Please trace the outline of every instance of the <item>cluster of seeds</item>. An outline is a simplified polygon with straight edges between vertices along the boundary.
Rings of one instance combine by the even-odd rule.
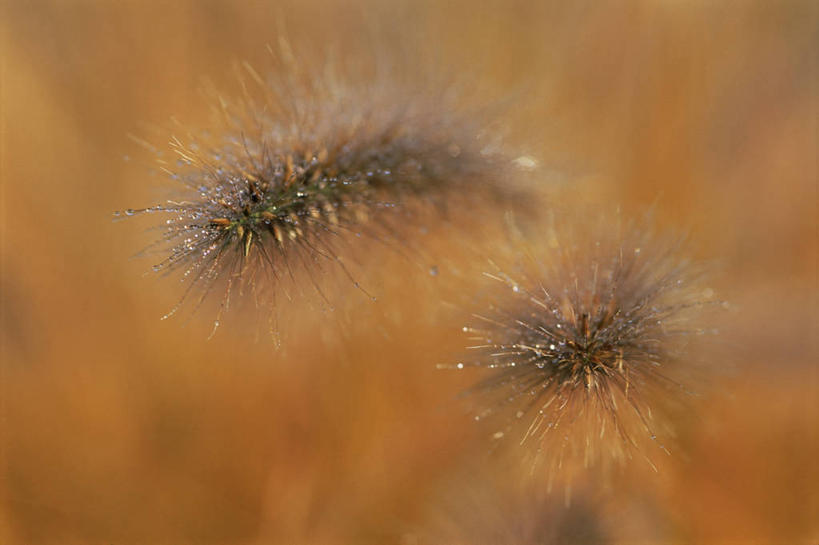
[[[218,137],[198,135],[185,144],[175,137],[170,144],[178,160],[172,165],[160,158],[161,168],[188,188],[183,199],[128,213],[160,212],[171,214],[158,245],[167,255],[153,270],[171,272],[179,269],[189,284],[180,304],[196,292],[201,303],[217,282],[224,284],[221,310],[228,306],[231,292],[237,284],[270,302],[281,292],[288,297],[301,278],[308,277],[313,287],[322,292],[314,273],[332,263],[352,279],[341,245],[363,234],[372,239],[403,244],[402,227],[418,208],[441,209],[476,198],[502,199],[504,191],[497,171],[514,164],[504,160],[487,132],[458,110],[451,97],[402,88],[390,82],[362,85],[355,78],[307,79],[291,74],[265,82],[248,66],[248,72],[259,85],[255,100],[248,91],[242,99],[228,105],[221,101]]]
[[[537,459],[547,458],[556,470],[568,459],[581,460],[586,467],[600,461],[625,460],[637,452],[646,455],[645,441],[667,452],[662,440],[673,435],[669,420],[661,417],[670,400],[675,402],[687,392],[685,384],[693,375],[687,349],[692,339],[705,332],[697,320],[704,305],[711,303],[712,291],[700,284],[701,274],[681,256],[679,244],[652,238],[646,227],[621,230],[586,219],[579,229],[567,224],[561,237],[551,227],[543,233],[548,249],[536,254],[522,248],[514,274],[497,267],[487,274],[500,288],[482,313],[474,314],[474,323],[464,328],[474,342],[470,348],[474,357],[456,366],[490,368],[490,374],[473,389],[483,397],[477,420],[513,413],[514,418],[500,418],[495,438],[504,437],[512,428],[519,427],[519,441],[534,443]]]
[[[288,297],[304,278],[321,294],[321,288],[314,275],[326,265],[336,267],[358,286],[347,264],[347,244],[363,235],[375,240],[406,244],[408,222],[419,209],[430,209],[440,216],[448,206],[470,211],[472,203],[489,202],[496,208],[525,208],[527,199],[509,190],[517,167],[532,166],[532,159],[507,160],[489,130],[461,109],[456,96],[447,92],[437,94],[401,83],[356,77],[340,78],[325,69],[317,79],[292,66],[266,82],[248,66],[249,80],[259,85],[255,94],[243,84],[244,97],[231,103],[218,99],[219,126],[210,133],[171,142],[175,163],[160,156],[160,168],[186,188],[179,200],[125,213],[169,213],[157,245],[165,255],[153,270],[180,273],[188,288],[170,316],[191,296],[199,306],[218,283],[224,286],[216,326],[236,287],[275,307],[278,294]],[[497,254],[515,253],[516,268],[498,267],[488,274],[502,289],[465,330],[474,340],[471,359],[456,366],[490,369],[490,375],[473,389],[487,396],[477,420],[514,411],[494,436],[503,438],[512,427],[522,425],[522,442],[534,442],[538,456],[558,450],[549,463],[558,470],[567,456],[582,459],[587,466],[601,459],[623,460],[640,451],[640,437],[648,437],[665,450],[657,436],[669,431],[668,420],[656,419],[654,413],[684,388],[678,370],[686,368],[685,345],[698,330],[696,313],[710,297],[677,246],[652,237],[647,227],[629,228],[591,216],[535,234],[535,250],[512,243]]]

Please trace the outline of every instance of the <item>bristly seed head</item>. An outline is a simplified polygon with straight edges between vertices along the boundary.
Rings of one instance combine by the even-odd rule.
[[[322,262],[334,263],[350,277],[338,246],[350,235],[371,234],[376,239],[401,243],[400,222],[386,218],[397,209],[408,214],[416,205],[449,206],[477,196],[497,198],[501,193],[496,170],[514,165],[499,155],[497,145],[474,119],[459,113],[459,105],[449,90],[438,94],[381,78],[362,81],[360,76],[338,77],[335,66],[323,67],[318,78],[292,59],[266,83],[251,67],[245,66],[249,79],[260,86],[255,95],[243,81],[244,97],[229,105],[219,96],[220,129],[209,136],[191,137],[189,144],[173,138],[171,146],[177,158],[175,168],[160,156],[161,169],[190,188],[184,199],[125,214],[159,212],[171,214],[158,245],[169,252],[154,268],[155,272],[180,270],[189,283],[183,299],[198,291],[200,304],[217,281],[225,283],[220,313],[227,307],[234,284],[249,286],[257,298],[264,292],[271,301],[280,288],[289,299],[290,293],[279,285],[306,275],[316,288],[312,275]]]
[[[622,462],[638,451],[648,458],[647,443],[668,451],[662,442],[674,434],[666,409],[679,402],[696,373],[689,344],[693,337],[706,331],[698,320],[703,306],[712,302],[713,292],[700,284],[701,274],[688,262],[679,243],[660,240],[645,226],[625,228],[588,218],[583,225],[547,229],[541,235],[540,246],[524,247],[523,241],[513,244],[525,257],[513,271],[496,266],[487,276],[504,286],[483,312],[474,314],[475,322],[464,329],[473,341],[471,359],[458,365],[494,369],[489,376],[474,388],[487,403],[475,418],[479,420],[513,412],[516,418],[501,421],[504,428],[493,435],[498,438],[508,436],[509,428],[519,425],[521,442],[535,444],[535,460],[545,462],[553,472],[560,467],[566,476],[569,459],[581,460],[584,466],[612,460]]]

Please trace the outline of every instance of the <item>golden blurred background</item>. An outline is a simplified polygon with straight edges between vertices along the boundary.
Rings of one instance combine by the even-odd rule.
[[[416,2],[256,1],[1,1],[0,6],[0,175],[2,179],[2,313],[0,385],[0,544],[276,543],[817,543],[819,532],[819,380],[817,372],[817,65],[819,5],[811,0],[714,2],[693,0]],[[152,239],[145,222],[112,222],[112,211],[163,201],[173,190],[128,136],[175,116],[191,127],[207,127],[209,105],[199,92],[206,77],[221,88],[235,87],[234,62],[269,65],[266,47],[284,32],[317,49],[369,33],[376,41],[410,39],[424,45],[431,62],[480,79],[488,101],[515,96],[505,115],[513,140],[527,143],[552,180],[636,213],[654,204],[659,224],[688,232],[699,257],[718,262],[713,288],[732,306],[723,325],[715,388],[680,425],[680,450],[657,476],[626,472],[610,491],[586,482],[566,509],[561,495],[524,502],[501,468],[472,470],[486,440],[452,400],[468,380],[434,368],[462,348],[459,312],[438,312],[434,279],[414,279],[401,259],[384,258],[382,275],[408,279],[399,286],[386,283],[375,305],[352,289],[341,297],[361,298],[364,310],[344,327],[333,313],[311,314],[295,305],[285,310],[300,325],[280,351],[235,326],[207,340],[209,316],[159,321],[180,295],[180,285],[144,274],[153,262],[131,257]]]

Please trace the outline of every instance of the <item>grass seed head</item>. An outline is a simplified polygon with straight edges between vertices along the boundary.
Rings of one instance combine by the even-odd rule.
[[[691,342],[706,331],[700,319],[702,308],[712,301],[713,292],[702,284],[702,273],[687,258],[680,242],[655,236],[647,225],[628,225],[589,215],[577,221],[552,222],[547,228],[519,240],[510,245],[519,256],[506,267],[494,263],[486,276],[496,284],[487,304],[464,330],[471,337],[470,358],[456,366],[487,368],[489,375],[473,389],[484,405],[475,418],[491,420],[503,415],[493,436],[498,439],[511,435],[521,443],[533,445],[533,459],[549,466],[548,476],[571,478],[574,466],[626,461],[638,453],[651,463],[656,449],[668,452],[667,443],[673,435],[672,408],[689,393],[687,386],[698,374]]]
[[[161,169],[184,186],[177,200],[125,214],[160,213],[167,216],[157,248],[166,255],[153,269],[158,272],[179,271],[188,284],[182,300],[195,298],[200,304],[218,283],[224,285],[218,319],[235,290],[253,292],[255,300],[274,304],[279,294],[289,298],[306,284],[322,292],[316,277],[329,264],[351,279],[347,244],[361,235],[398,245],[407,244],[409,235],[404,225],[418,208],[440,210],[465,206],[471,199],[504,199],[500,173],[516,166],[503,158],[497,140],[477,116],[466,113],[453,87],[442,86],[437,93],[419,82],[413,83],[379,70],[349,69],[331,62],[312,70],[285,49],[272,76],[265,81],[251,66],[243,65],[242,96],[231,102],[215,95],[214,102],[219,121],[209,133],[170,140],[175,162],[160,157]]]

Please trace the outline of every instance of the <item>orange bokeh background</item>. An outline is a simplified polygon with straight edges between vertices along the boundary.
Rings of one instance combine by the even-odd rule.
[[[159,321],[179,296],[179,284],[143,275],[153,262],[131,257],[152,238],[144,222],[112,222],[112,211],[167,199],[170,182],[156,174],[129,135],[175,116],[191,127],[207,127],[209,103],[199,93],[204,77],[229,90],[236,60],[267,66],[266,46],[284,32],[317,49],[370,33],[374,42],[409,36],[426,44],[430,61],[480,79],[488,101],[514,96],[504,115],[513,142],[524,143],[544,168],[544,184],[558,183],[634,214],[652,205],[660,227],[688,231],[698,257],[715,260],[714,290],[732,305],[724,316],[714,389],[680,425],[681,452],[658,474],[624,474],[611,491],[585,485],[577,496],[600,528],[597,538],[579,535],[569,542],[644,543],[815,543],[819,536],[819,382],[817,367],[817,65],[819,10],[813,1],[710,2],[665,0],[614,2],[463,1],[406,3],[159,1],[1,1],[0,6],[0,176],[2,180],[2,330],[0,334],[0,543],[472,543],[475,535],[457,530],[497,518],[481,511],[498,507],[480,498],[467,514],[446,514],[445,505],[474,502],[475,480],[463,475],[486,440],[451,400],[469,380],[435,369],[461,348],[459,312],[439,312],[435,279],[417,279],[402,259],[383,256],[380,275],[408,280],[385,285],[375,306],[353,289],[336,296],[354,301],[343,318],[293,305],[284,310],[298,326],[279,351],[238,323],[206,341],[209,316]],[[443,252],[458,240],[435,239]],[[559,508],[544,510],[544,517],[564,517]],[[488,479],[505,480],[500,466]]]

